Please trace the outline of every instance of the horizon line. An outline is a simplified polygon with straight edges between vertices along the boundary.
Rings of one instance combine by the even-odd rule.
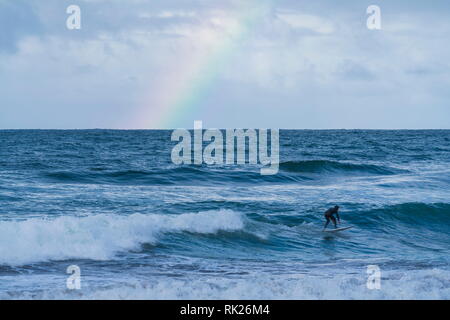
[[[399,130],[408,131],[433,130],[450,130],[450,128],[282,128],[262,127],[258,128],[252,127],[227,127],[221,128],[213,127],[207,128],[205,127],[201,130],[215,129],[226,130],[235,129],[233,130],[240,129],[246,130],[251,129],[255,129],[288,130],[304,130],[317,131],[324,130],[322,131],[341,130],[360,130],[385,131],[401,131]],[[72,131],[95,130],[108,130],[125,131],[129,131],[162,130],[160,131],[169,130],[174,130],[181,129],[194,130],[194,127],[184,128],[178,128],[0,128],[0,131],[23,131],[27,130],[44,131]]]

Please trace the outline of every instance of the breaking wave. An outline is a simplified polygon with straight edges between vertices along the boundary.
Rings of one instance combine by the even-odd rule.
[[[244,220],[242,214],[229,210],[218,210],[187,214],[173,215],[151,214],[134,214],[127,216],[102,214],[83,217],[64,216],[52,219],[33,218],[21,221],[0,221],[0,264],[14,265],[53,260],[64,260],[74,258],[104,260],[113,258],[116,253],[126,250],[138,249],[142,243],[157,244],[158,238],[161,234],[173,232],[186,232],[206,234],[211,234],[220,231],[236,231],[244,228]]]

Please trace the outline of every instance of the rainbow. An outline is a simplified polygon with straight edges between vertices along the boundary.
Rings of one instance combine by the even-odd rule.
[[[180,127],[180,124],[193,123],[195,119],[189,117],[194,117],[205,110],[199,110],[199,106],[215,85],[219,76],[227,66],[235,52],[239,49],[239,45],[243,43],[253,28],[270,9],[272,0],[264,1],[258,0],[241,4],[235,10],[238,14],[224,17],[228,23],[220,27],[225,28],[225,33],[220,37],[209,30],[192,35],[206,50],[193,53],[181,64],[177,66],[160,80],[156,87],[152,86],[134,118],[131,126],[136,127],[137,123],[139,127],[155,129],[167,129]]]

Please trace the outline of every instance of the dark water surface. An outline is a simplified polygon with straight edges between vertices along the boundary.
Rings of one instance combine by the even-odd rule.
[[[170,141],[171,131],[158,130],[140,131],[92,130],[73,131],[14,130],[0,132],[0,298],[158,298],[289,299],[410,298],[417,299],[450,299],[450,130],[415,131],[281,130],[280,135],[280,170],[276,176],[261,176],[257,165],[174,165],[169,157],[175,142]],[[353,225],[353,229],[334,235],[321,233],[324,210],[339,203],[343,225]],[[70,265],[79,265],[82,276],[82,290],[68,290],[66,268]],[[369,290],[366,285],[368,265],[378,265],[382,272],[381,290]]]

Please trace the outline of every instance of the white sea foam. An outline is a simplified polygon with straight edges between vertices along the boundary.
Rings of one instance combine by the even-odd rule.
[[[235,231],[244,228],[244,220],[242,214],[229,210],[218,210],[197,213],[174,215],[150,214],[135,214],[127,216],[102,214],[83,217],[64,216],[52,219],[33,218],[21,221],[0,221],[0,264],[7,265],[19,265],[29,263],[52,260],[61,260],[73,258],[104,260],[113,258],[115,254],[121,251],[135,249],[144,243],[157,244],[159,235],[169,232],[188,232],[209,234],[221,231]]]
[[[80,290],[71,291],[67,290],[60,290],[20,291],[0,294],[0,299],[147,299],[279,299],[450,299],[450,271],[436,268],[435,269],[421,270],[393,271],[389,273],[387,278],[382,280],[380,290],[369,290],[366,285],[366,277],[364,272],[352,274],[337,274],[332,277],[326,277],[306,275],[278,275],[256,274],[241,278],[209,277],[200,275],[194,278],[157,278],[146,281],[135,281],[129,280],[125,283],[112,283],[103,287],[88,287],[88,281],[84,282],[85,286]]]

